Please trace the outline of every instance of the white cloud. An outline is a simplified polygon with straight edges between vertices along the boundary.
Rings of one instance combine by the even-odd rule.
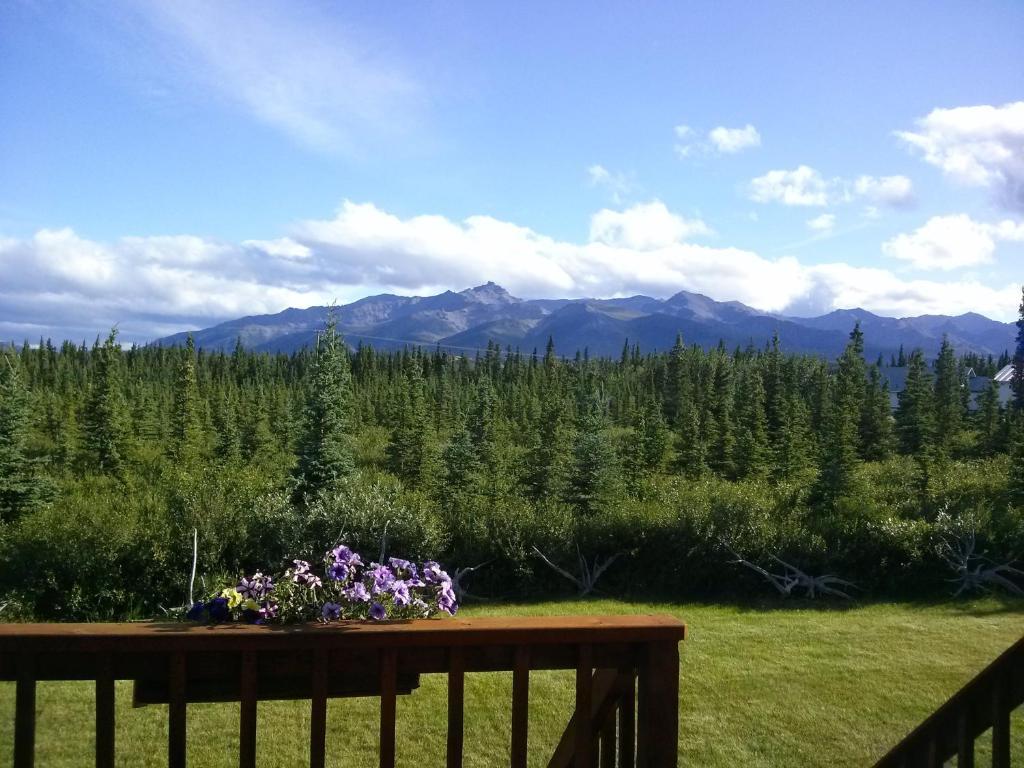
[[[613,202],[619,204],[634,188],[634,184],[621,173],[613,173],[600,164],[594,164],[586,168],[590,187],[600,187],[605,189],[609,192]]]
[[[674,148],[677,155],[683,159],[690,157],[696,151],[701,147],[700,143],[696,136],[696,132],[689,126],[683,124],[675,126],[674,131],[676,138],[676,142]]]
[[[825,179],[818,170],[805,165],[801,165],[792,170],[773,170],[752,180],[748,188],[748,196],[754,201],[764,203],[775,202],[790,206],[825,206],[860,199],[873,204],[869,207],[876,216],[878,205],[900,208],[910,207],[914,204],[913,183],[907,176],[898,175],[878,177],[863,175],[851,181],[840,178]]]
[[[947,270],[990,263],[995,251],[995,243],[987,226],[974,221],[965,214],[933,217],[914,232],[901,234],[883,243],[882,250],[886,255],[909,262],[914,268]]]
[[[914,232],[901,234],[883,243],[882,251],[889,256],[907,261],[915,268],[949,270],[986,264],[993,261],[997,240],[1008,241],[1024,241],[1024,223],[1006,220],[992,224],[974,221],[966,213],[933,217]]]
[[[677,125],[674,129],[676,140],[674,148],[677,155],[684,159],[699,154],[733,154],[761,145],[761,136],[753,125],[748,124],[741,128],[715,127],[707,133],[706,137],[687,125]]]
[[[985,105],[934,110],[916,122],[917,130],[896,132],[898,136],[921,153],[927,162],[941,169],[949,177],[962,184],[990,189],[998,203],[1010,211],[1024,211],[1024,100],[1000,106]]]
[[[677,215],[657,200],[622,210],[601,209],[590,218],[590,235],[582,242],[560,240],[491,216],[471,216],[459,222],[433,214],[401,218],[370,204],[345,202],[332,218],[300,222],[282,239],[233,243],[188,236],[134,237],[108,242],[89,241],[70,230],[42,230],[27,239],[0,239],[0,335],[89,338],[118,322],[127,340],[143,340],[183,328],[209,325],[226,319],[356,298],[381,291],[420,295],[495,280],[517,295],[529,297],[572,297],[646,294],[665,297],[685,288],[722,300],[738,300],[762,310],[797,314],[824,312],[839,307],[862,306],[875,311],[900,314],[980,312],[1006,320],[1015,317],[1020,288],[1015,285],[992,288],[975,281],[906,280],[891,271],[838,264],[805,265],[790,255],[772,259],[741,248],[707,246],[689,241],[710,231],[705,223]],[[1024,237],[1019,224],[1010,221],[984,226],[995,240]]]
[[[662,248],[699,236],[714,234],[712,230],[700,219],[686,219],[669,211],[661,201],[654,201],[646,204],[637,204],[624,211],[603,209],[592,216],[590,228],[590,240],[608,245],[644,251]]]
[[[118,4],[107,23],[133,24],[124,39],[136,41],[136,47],[117,51],[118,58],[134,57],[128,68],[152,71],[148,76],[161,82],[160,88],[191,99],[198,94],[214,95],[247,111],[257,119],[283,131],[305,145],[319,150],[351,152],[382,135],[396,135],[415,125],[423,99],[421,87],[392,52],[366,29],[341,24],[315,7],[270,0],[260,4],[259,13],[242,0],[228,0],[212,3],[201,0],[176,0],[172,2],[146,2],[125,6]]]
[[[809,229],[822,233],[828,233],[832,231],[834,227],[836,219],[835,215],[826,213],[813,218],[806,222]]]
[[[728,128],[720,125],[709,132],[708,138],[717,150],[722,153],[733,154],[749,148],[760,146],[761,136],[753,125],[748,124],[742,128]]]
[[[788,206],[826,206],[829,200],[828,191],[829,185],[817,170],[804,164],[793,170],[773,170],[750,181],[749,193],[750,199],[760,203],[778,202]]]
[[[913,184],[908,177],[900,175],[878,177],[862,175],[853,182],[853,193],[857,196],[865,199],[873,203],[888,205],[894,207],[907,207],[913,204],[914,200]]]

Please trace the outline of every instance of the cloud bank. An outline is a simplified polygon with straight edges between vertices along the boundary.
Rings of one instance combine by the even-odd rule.
[[[912,131],[898,131],[897,135],[930,164],[941,169],[945,175],[960,184],[989,189],[997,203],[1008,211],[1024,212],[1024,100],[1000,106],[983,105],[934,110],[916,122],[917,129]]]
[[[459,221],[429,214],[402,219],[370,203],[344,202],[332,218],[299,222],[284,238],[231,243],[190,236],[127,237],[111,242],[92,241],[68,229],[41,230],[30,238],[0,240],[0,319],[0,338],[89,338],[118,322],[127,340],[142,340],[235,317],[352,299],[381,290],[418,295],[494,280],[523,297],[577,297],[646,294],[663,297],[684,289],[700,292],[719,300],[738,300],[765,311],[811,314],[857,306],[892,315],[977,311],[1005,321],[1014,318],[1021,289],[1016,285],[988,286],[973,279],[950,281],[908,280],[888,270],[837,263],[809,265],[789,256],[771,259],[749,250],[694,242],[713,234],[706,222],[679,216],[657,200],[620,210],[602,209],[591,216],[588,238],[580,242],[556,239],[517,224],[478,214]],[[939,261],[927,244],[966,224],[958,220],[930,223],[888,246],[896,258]],[[981,227],[995,240],[1024,239],[1024,228],[1009,221]],[[975,243],[974,259],[985,256],[987,246]]]

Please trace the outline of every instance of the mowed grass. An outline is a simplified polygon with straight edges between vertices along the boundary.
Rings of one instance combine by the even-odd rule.
[[[606,600],[465,608],[472,615],[534,615],[666,613],[688,622],[691,637],[681,647],[679,764],[693,766],[856,766],[869,765],[1024,632],[1024,603],[989,600],[955,604],[868,604],[842,609],[798,603],[753,605],[645,604]],[[91,765],[93,753],[93,687],[86,683],[42,683],[37,690],[37,765],[58,767]],[[510,724],[511,674],[469,674],[466,685],[466,766],[507,765]],[[398,764],[419,767],[444,765],[446,701],[444,676],[423,676],[421,688],[398,701]],[[328,710],[328,765],[376,766],[377,699],[331,700]],[[131,684],[119,683],[117,691],[118,765],[166,766],[166,706],[131,709]],[[269,702],[259,704],[258,753],[261,766],[292,766],[308,761],[309,703]],[[573,672],[539,672],[531,674],[530,723],[531,765],[544,766],[573,706]],[[190,766],[227,766],[237,765],[238,705],[190,705],[188,727]],[[14,686],[0,683],[0,764],[12,763]],[[1024,761],[1024,718],[1015,714],[1013,726],[1014,762]]]

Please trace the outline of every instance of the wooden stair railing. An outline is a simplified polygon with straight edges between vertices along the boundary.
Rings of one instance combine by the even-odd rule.
[[[256,764],[257,701],[285,698],[310,700],[310,766],[323,768],[326,757],[326,702],[336,696],[380,696],[379,764],[389,768],[395,764],[396,697],[416,689],[420,674],[443,673],[448,677],[447,766],[463,765],[464,683],[467,672],[512,671],[513,680],[509,765],[525,768],[529,751],[529,677],[532,670],[573,669],[576,677],[575,709],[549,765],[563,767],[674,768],[677,764],[678,716],[678,644],[685,636],[685,624],[662,616],[573,617],[449,619],[375,623],[350,622],[292,627],[218,626],[148,623],[120,624],[0,624],[0,680],[15,682],[14,767],[25,768],[34,764],[36,682],[55,680],[95,680],[95,765],[115,765],[115,680],[134,680],[136,703],[167,703],[169,767],[186,766],[186,704],[201,701],[234,701],[239,703],[239,766],[250,768]]]
[[[1024,703],[1024,638],[1021,638],[963,687],[876,763],[875,768],[894,768],[941,767],[955,757],[958,768],[973,768],[975,764],[975,741],[990,728],[992,733],[992,768],[1010,768],[1010,714]]]

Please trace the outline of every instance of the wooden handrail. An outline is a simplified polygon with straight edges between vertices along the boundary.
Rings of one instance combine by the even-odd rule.
[[[875,768],[909,768],[919,766],[941,766],[956,756],[958,768],[973,768],[975,740],[992,728],[992,768],[1008,768],[1010,764],[1010,713],[1024,703],[1024,636],[964,686],[877,762]]]
[[[39,680],[94,680],[96,684],[96,765],[114,765],[114,680],[134,680],[136,704],[159,702],[168,704],[168,761],[172,768],[186,765],[186,704],[197,701],[235,701],[239,703],[239,765],[254,766],[256,759],[256,710],[259,699],[308,698],[311,707],[310,766],[324,766],[326,751],[326,699],[336,696],[369,695],[380,696],[380,766],[395,765],[395,697],[415,690],[420,674],[448,674],[448,766],[462,766],[464,675],[484,671],[513,672],[511,766],[525,766],[528,747],[528,703],[530,670],[573,669],[576,673],[576,706],[552,764],[589,768],[593,765],[660,768],[677,766],[678,706],[678,643],[685,638],[685,625],[667,616],[583,616],[520,618],[464,618],[384,622],[348,622],[293,626],[197,625],[161,623],[97,624],[0,624],[0,680],[16,681],[14,765],[18,768],[34,765],[35,687]]]

